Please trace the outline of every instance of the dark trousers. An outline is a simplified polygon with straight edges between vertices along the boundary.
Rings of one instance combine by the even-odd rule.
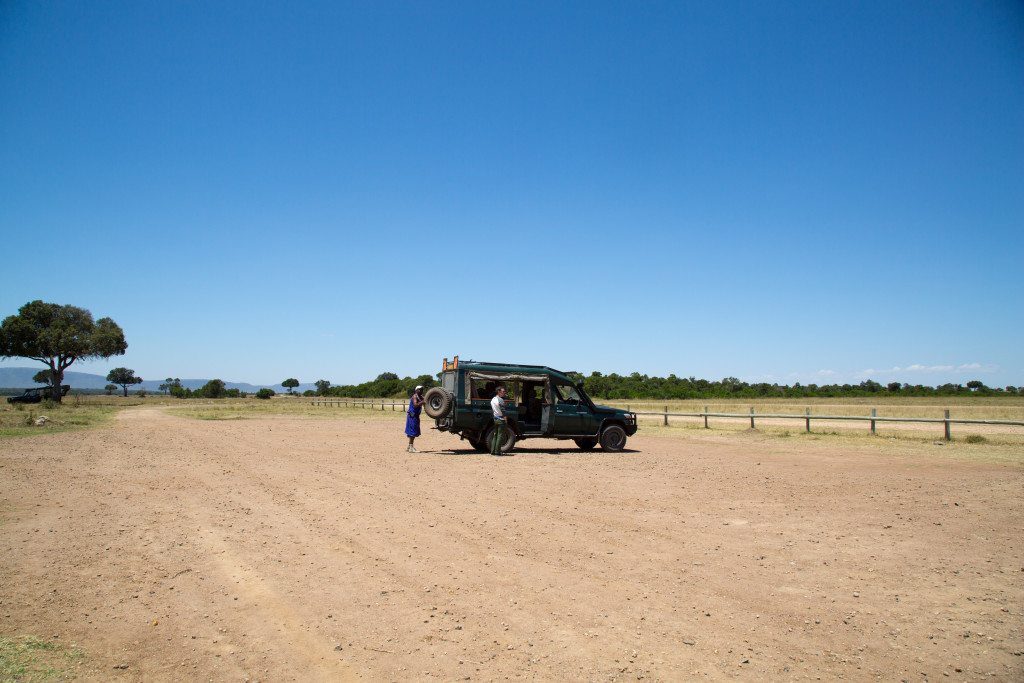
[[[491,445],[491,455],[501,455],[501,447],[506,438],[506,423],[504,419],[494,418],[494,428],[492,432]]]

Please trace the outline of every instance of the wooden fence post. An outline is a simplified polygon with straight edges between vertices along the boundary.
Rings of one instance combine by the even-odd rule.
[[[950,418],[950,410],[945,408],[944,415],[944,419],[945,441],[951,441]]]
[[[708,419],[708,407],[706,404],[704,407],[704,428],[707,429],[709,428]]]
[[[664,426],[668,426],[669,425],[668,412],[668,406],[664,406]]]
[[[811,432],[811,420],[810,418],[811,410],[808,406],[805,410],[805,423],[806,432],[809,433]]]
[[[870,421],[870,432],[872,435],[876,435],[876,422],[874,418],[877,416],[876,412],[876,408],[871,408],[871,415],[872,419]]]
[[[752,405],[750,408],[750,427],[751,429],[755,429],[754,407]]]

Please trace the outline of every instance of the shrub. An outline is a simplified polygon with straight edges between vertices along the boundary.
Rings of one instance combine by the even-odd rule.
[[[256,392],[255,396],[259,399],[269,399],[276,394],[272,389],[266,388],[261,388]]]
[[[976,434],[970,434],[965,436],[963,440],[965,443],[976,444],[986,443],[989,441],[984,436]]]
[[[206,398],[220,398],[224,397],[226,392],[225,383],[219,379],[212,379],[194,393],[198,396]]]

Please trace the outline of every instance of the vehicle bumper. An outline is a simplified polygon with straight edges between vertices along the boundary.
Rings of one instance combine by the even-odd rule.
[[[636,413],[626,413],[625,416],[624,430],[628,436],[632,436],[638,431],[637,418]]]

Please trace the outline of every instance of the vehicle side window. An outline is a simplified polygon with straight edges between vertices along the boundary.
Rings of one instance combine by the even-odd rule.
[[[506,400],[514,402],[518,393],[517,389],[518,385],[517,381],[501,382],[478,378],[471,378],[470,384],[472,400],[485,400],[490,401],[496,394],[496,387],[500,384],[506,387],[507,391]]]
[[[554,384],[554,388],[558,403],[567,404],[578,404],[581,402],[581,398],[575,387],[567,384]]]

